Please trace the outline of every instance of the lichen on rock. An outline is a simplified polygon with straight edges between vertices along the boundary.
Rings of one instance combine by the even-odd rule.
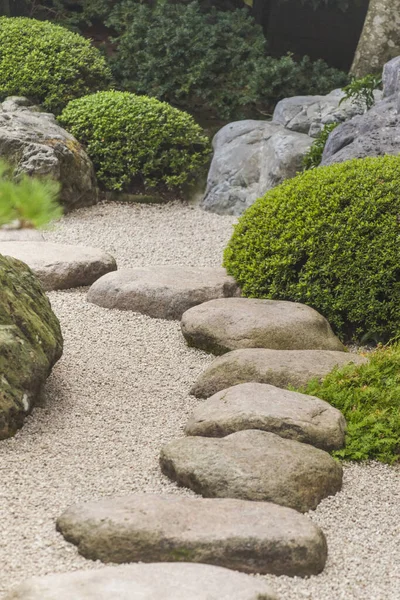
[[[53,312],[39,281],[26,264],[15,259],[0,255],[0,440],[12,436],[22,424],[25,416],[29,413],[35,402],[43,384],[50,373],[52,367],[62,354],[63,342],[59,321]]]

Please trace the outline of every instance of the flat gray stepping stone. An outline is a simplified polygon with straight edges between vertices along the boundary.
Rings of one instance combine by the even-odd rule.
[[[154,318],[171,319],[180,319],[183,313],[191,307],[215,298],[239,295],[240,291],[234,279],[226,274],[225,269],[208,267],[204,268],[183,266],[152,266],[130,269],[125,269],[101,278],[90,289],[87,297],[88,301],[106,308],[136,311]]]
[[[327,320],[315,310],[303,304],[283,301],[243,298],[222,298],[206,302],[183,313],[181,325],[183,334],[189,345],[196,347],[215,354],[220,354],[242,348],[267,348],[280,350],[315,349],[343,351],[344,347],[340,341],[334,334]]]
[[[352,353],[322,350],[282,350],[260,349],[240,349],[228,353],[215,359],[211,364],[200,376],[192,387],[190,393],[197,397],[208,398],[219,391],[238,384],[249,382],[255,382],[268,384],[283,388],[305,386],[312,378],[323,378],[336,366],[342,366],[352,362],[356,364],[366,363],[367,359],[359,355]]]
[[[115,271],[117,267],[115,260],[112,256],[96,248],[59,244],[47,242],[9,241],[0,243],[0,254],[11,256],[26,263],[39,278],[45,290],[67,289],[82,286],[89,286],[100,277],[111,271]]]
[[[41,231],[34,229],[23,228],[21,229],[0,229],[0,242],[13,241],[30,241],[43,242],[44,238]]]
[[[346,426],[346,422],[342,413],[326,402],[318,398],[268,385],[253,382],[237,385],[221,391],[209,398],[194,410],[185,428],[185,433],[190,436],[223,437],[242,430],[257,429],[274,433],[282,437],[309,444],[328,451],[340,449],[344,446]]]
[[[249,573],[271,573],[279,575],[304,576],[321,573],[325,565],[327,554],[326,540],[322,531],[305,516],[292,509],[265,502],[250,502],[232,499],[208,499],[177,496],[134,495],[120,498],[111,498],[70,507],[57,521],[57,527],[67,540],[77,545],[80,553],[87,558],[113,563],[179,561],[209,563]]]
[[[327,453],[310,445],[282,438],[272,433],[255,430],[247,430],[235,433],[223,438],[189,437],[178,439],[169,443],[162,448],[160,456],[160,465],[163,473],[171,479],[205,497],[236,498],[247,500],[271,502],[303,512],[314,509],[322,499],[339,491],[342,484],[342,466]]]
[[[87,571],[78,571],[30,578],[15,588],[5,596],[4,600],[279,600],[263,580],[215,566],[185,563],[158,563],[154,564],[138,564],[119,566],[113,566]]]

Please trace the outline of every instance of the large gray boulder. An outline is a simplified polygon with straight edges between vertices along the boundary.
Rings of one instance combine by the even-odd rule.
[[[299,96],[282,99],[276,106],[272,118],[272,122],[281,124],[288,129],[306,134],[315,137],[324,125],[332,123],[341,123],[357,115],[365,113],[365,105],[350,100],[342,101],[345,95],[341,89],[337,89],[324,96]],[[381,99],[382,92],[376,90],[375,95],[377,100]]]
[[[193,385],[190,393],[198,397],[207,398],[220,391],[235,385],[248,382],[255,382],[268,384],[283,388],[305,386],[312,378],[322,378],[326,375],[336,366],[341,366],[350,363],[361,364],[367,362],[365,358],[357,354],[342,352],[322,350],[282,350],[260,349],[240,349],[228,353],[215,359]]]
[[[327,549],[325,538],[321,530],[306,517],[291,509],[270,503],[244,501],[233,499],[207,499],[177,496],[133,495],[120,498],[111,498],[73,506],[63,513],[57,521],[57,527],[67,540],[77,545],[80,553],[87,558],[115,563],[144,562],[172,562],[179,561],[209,563],[249,573],[272,573],[277,575],[306,576],[322,572],[326,561]]]
[[[293,302],[244,298],[222,298],[206,302],[190,309],[183,314],[181,324],[182,332],[189,345],[196,347],[215,354],[220,354],[242,348],[267,348],[280,350],[315,349],[344,351],[344,347],[335,335],[326,319],[315,310],[303,304]]]
[[[53,366],[62,354],[63,340],[58,320],[52,311],[50,304],[42,289],[38,280],[26,265],[14,259],[0,256],[0,440],[12,436],[22,424],[25,417],[31,410]]]
[[[199,405],[192,414],[185,428],[185,433],[190,436],[222,437],[245,429],[258,429],[271,432],[285,438],[313,445],[321,449],[329,451],[342,448],[345,440],[346,422],[341,412],[318,398],[264,384],[252,382],[236,385],[217,393]]]
[[[400,154],[400,116],[398,110],[398,101],[395,95],[376,103],[366,114],[357,116],[334,129],[329,136],[323,153],[321,166],[347,161],[356,158],[365,158],[370,156],[395,155]]]
[[[61,186],[60,200],[66,211],[79,207],[91,205],[98,201],[98,191],[93,166],[85,151],[73,136],[59,126],[52,114],[39,112],[37,107],[32,107],[26,98],[11,97],[5,100],[0,106],[0,157],[14,166],[16,174],[21,173],[38,176],[48,176],[60,182]]]
[[[163,473],[171,479],[205,497],[228,498],[237,498],[245,500],[271,502],[303,512],[314,509],[323,498],[335,494],[342,488],[342,466],[327,453],[310,445],[282,438],[272,433],[256,430],[247,430],[235,433],[223,438],[189,437],[174,440],[163,447],[160,456],[160,465]]]
[[[78,571],[30,578],[16,587],[5,596],[4,600],[229,600],[279,600],[265,581],[219,567],[199,564],[181,563],[156,563],[113,566],[87,571]]]
[[[75,287],[90,285],[100,277],[109,272],[116,270],[117,266],[114,257],[96,248],[58,244],[42,241],[14,241],[0,242],[0,254],[10,256],[22,261],[28,265],[40,280],[45,290],[67,289]]]
[[[208,175],[206,193],[200,205],[206,210],[220,214],[240,215],[260,196],[286,179],[294,177],[302,166],[302,160],[313,140],[306,135],[285,129],[282,125],[265,121],[245,120],[228,124],[217,133],[213,140],[214,155]]]
[[[383,97],[387,98],[396,94],[397,95],[399,91],[400,87],[400,56],[397,56],[385,64],[384,66],[382,78],[383,90]]]
[[[90,289],[87,298],[89,302],[107,308],[122,310],[129,310],[142,313],[154,318],[169,319],[180,319],[185,311],[194,306],[212,299],[240,295],[240,290],[234,279],[226,274],[225,269],[216,267],[164,266],[150,266],[121,270],[107,275],[98,280]]]

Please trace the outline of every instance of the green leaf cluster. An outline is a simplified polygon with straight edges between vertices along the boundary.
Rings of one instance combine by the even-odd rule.
[[[362,78],[353,78],[349,84],[342,89],[345,94],[340,103],[344,102],[346,100],[350,99],[356,104],[368,110],[373,106],[375,102],[374,91],[380,87],[382,80],[380,76],[370,74]]]
[[[324,379],[322,383],[316,380],[312,381],[300,391],[323,399],[343,413],[347,422],[346,447],[334,453],[339,458],[358,461],[372,459],[391,464],[400,459],[400,345],[396,344],[391,347],[382,347],[368,355],[369,362],[364,365],[351,364],[335,370]]]
[[[98,50],[92,46],[89,40],[60,26],[23,17],[12,18],[0,17],[0,98],[12,95],[26,96],[35,103],[39,103],[47,110],[57,113],[72,99],[109,86],[111,79],[111,74],[104,58]]]
[[[132,183],[140,181],[148,187],[155,187],[159,184],[172,188],[180,187],[191,179],[208,161],[210,153],[210,143],[200,127],[190,115],[156,99],[132,94],[128,92],[110,91],[101,92],[71,101],[61,114],[59,120],[86,148],[88,154],[93,161],[98,179],[107,190],[129,190]]]
[[[16,181],[12,177],[12,172],[9,166],[2,162],[0,165],[0,226],[17,221],[21,227],[42,227],[52,220],[61,217],[63,212],[61,207],[57,201],[60,187],[58,182],[48,179],[35,179],[23,174]]]
[[[359,339],[367,334],[386,340],[400,332],[400,156],[386,156],[376,158],[359,159],[309,170],[273,189],[251,206],[240,219],[225,251],[224,264],[229,274],[234,276],[241,287],[245,296],[302,302],[313,307],[325,316],[342,339]]]
[[[199,2],[177,3],[170,0],[158,0],[151,5],[135,0],[120,0],[110,14],[107,24],[117,32],[115,58],[111,65],[116,79],[124,89],[140,94],[146,94],[195,112],[207,112],[224,119],[246,117],[247,111],[259,104],[271,105],[281,98],[298,94],[325,93],[348,82],[347,76],[339,71],[330,68],[322,61],[312,62],[307,57],[298,63],[290,55],[277,59],[267,55],[266,43],[261,27],[257,26],[247,10],[220,11],[213,8],[205,12]]]
[[[308,151],[303,158],[303,165],[306,170],[318,167],[321,162],[324,149],[329,135],[340,123],[331,123],[325,124],[315,139]]]

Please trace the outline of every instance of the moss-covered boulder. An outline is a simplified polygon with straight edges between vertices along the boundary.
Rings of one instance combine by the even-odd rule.
[[[0,440],[12,436],[22,424],[25,416],[29,413],[52,367],[62,354],[63,341],[60,326],[57,318],[54,314],[37,278],[25,264],[17,260],[0,255]]]

